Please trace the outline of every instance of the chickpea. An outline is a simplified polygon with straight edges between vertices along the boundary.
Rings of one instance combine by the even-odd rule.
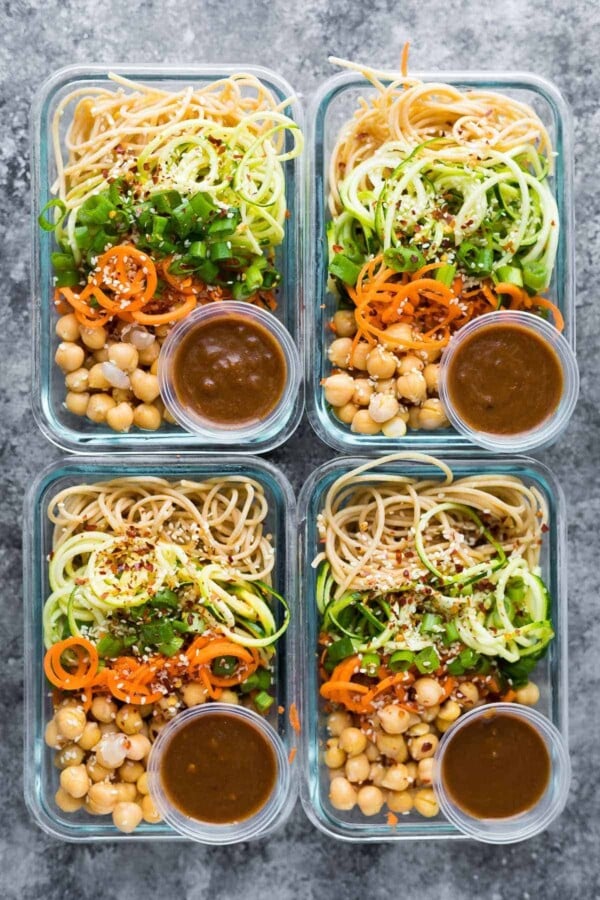
[[[442,348],[433,347],[426,350],[421,350],[417,351],[419,356],[427,363],[435,363],[440,357],[442,353]]]
[[[54,749],[60,749],[64,742],[64,740],[59,733],[55,718],[53,718],[47,723],[44,734],[45,743],[50,747]]]
[[[373,385],[367,378],[360,378],[354,380],[354,391],[352,399],[352,403],[359,407],[368,406],[374,391]]]
[[[353,785],[344,777],[336,777],[331,782],[329,796],[330,801],[333,807],[339,810],[350,810],[356,805],[357,799],[357,792]]]
[[[453,724],[454,723],[446,719],[443,719],[438,716],[435,720],[435,726],[440,733],[443,734],[452,727]]]
[[[92,754],[86,761],[86,770],[92,782],[97,783],[106,780],[112,773],[111,769],[103,766],[98,763],[96,755]]]
[[[338,337],[342,338],[347,337],[352,337],[356,334],[357,326],[355,316],[353,310],[339,310],[334,314],[333,319],[334,330]]]
[[[372,762],[378,761],[380,758],[380,753],[375,743],[369,740],[365,752],[368,759]]]
[[[88,792],[88,800],[98,811],[102,810],[104,814],[109,814],[113,811],[115,806],[119,801],[119,793],[116,785],[106,782],[92,784]]]
[[[328,348],[328,357],[332,365],[337,368],[346,369],[349,367],[352,353],[352,340],[348,337],[342,337],[334,340]]]
[[[401,792],[405,790],[409,786],[408,771],[405,765],[400,763],[389,768],[382,782],[382,786],[390,790]]]
[[[345,767],[346,778],[353,783],[362,783],[368,779],[371,765],[365,753],[364,752],[350,757],[346,760]]]
[[[439,364],[430,363],[425,366],[423,372],[427,386],[428,391],[433,394],[437,394],[439,389],[439,371],[440,367]]]
[[[160,351],[160,346],[159,342],[155,340],[147,347],[142,349],[138,349],[138,365],[150,367],[158,358]]]
[[[530,706],[534,706],[538,702],[540,694],[538,686],[534,682],[529,682],[515,691],[515,699],[517,703]]]
[[[172,694],[165,696],[158,701],[157,705],[163,712],[165,718],[172,718],[177,712],[181,704],[176,694],[172,693]]]
[[[132,344],[119,342],[111,345],[108,350],[108,360],[128,374],[132,374],[137,367],[138,363],[138,351]]]
[[[118,802],[134,802],[137,795],[137,787],[135,783],[125,782],[116,782],[115,787],[118,793]]]
[[[335,768],[327,769],[327,774],[331,783],[335,777],[345,777],[345,771],[343,766],[339,768]]]
[[[103,695],[94,697],[91,707],[91,715],[98,721],[104,723],[115,722],[117,711],[117,706],[114,701]]]
[[[74,707],[62,707],[56,711],[55,718],[59,733],[66,738],[73,739],[81,737],[85,727],[87,720],[85,711],[80,707]]]
[[[346,424],[351,424],[352,421],[359,408],[353,403],[348,403],[342,406],[334,408],[334,413],[337,419]]]
[[[417,767],[417,779],[421,785],[430,786],[433,779],[433,774],[434,762],[432,756],[419,760]]]
[[[73,372],[82,367],[85,357],[85,352],[81,346],[72,342],[64,341],[59,344],[55,354],[55,361],[60,368],[66,373]]]
[[[400,734],[390,735],[382,733],[377,735],[376,743],[379,750],[382,755],[398,762],[405,762],[408,757],[408,751],[404,737]]]
[[[159,366],[159,359],[157,356],[157,358],[152,364],[150,368],[150,374],[158,376]]]
[[[386,775],[389,770],[380,762],[373,762],[370,767],[369,771],[368,780],[372,783],[379,787],[381,787]]]
[[[127,402],[122,402],[107,411],[106,418],[106,422],[114,431],[121,432],[127,432],[133,423],[134,414],[132,406]],[[113,396],[114,399],[114,391]]]
[[[394,395],[377,392],[372,395],[369,404],[368,411],[372,420],[377,423],[384,423],[394,418],[399,410],[399,404]]]
[[[339,747],[339,742],[337,738],[332,738],[327,741],[327,748],[324,754],[324,762],[328,768],[339,768],[345,765],[346,759],[346,752]]]
[[[343,729],[339,737],[339,747],[343,750],[350,756],[355,756],[363,753],[367,745],[367,737],[359,728],[353,727],[348,727]]]
[[[363,815],[372,816],[379,813],[384,803],[384,796],[382,791],[377,786],[366,785],[359,789],[357,797],[357,803]]]
[[[416,792],[413,799],[415,809],[422,815],[429,818],[436,816],[439,812],[439,807],[434,792],[431,788],[426,788]]]
[[[161,421],[161,415],[156,406],[150,404],[142,403],[135,408],[134,413],[134,424],[141,429],[151,431],[155,431],[160,427]]]
[[[142,820],[143,815],[141,806],[134,802],[118,802],[114,808],[112,815],[114,825],[121,831],[125,833],[132,833]]]
[[[102,367],[102,363],[98,362],[89,369],[88,376],[88,385],[90,389],[105,391],[111,389],[111,384],[106,378]]]
[[[410,724],[410,713],[407,711],[393,704],[388,704],[376,713],[385,732],[392,735],[401,734],[406,731]]]
[[[148,736],[151,742],[155,741],[160,731],[165,727],[166,721],[158,718],[152,721],[149,726],[149,732]]]
[[[409,747],[412,758],[417,761],[433,756],[439,742],[438,738],[434,735],[430,733],[425,735],[421,735],[413,738],[409,741]]]
[[[157,339],[164,340],[168,335],[171,328],[168,324],[162,324],[154,328],[154,332]]]
[[[353,351],[350,358],[350,367],[362,371],[366,371],[367,367],[367,358],[371,350],[371,345],[364,341],[359,341]]]
[[[116,769],[123,765],[126,755],[126,745],[127,739],[125,735],[119,733],[115,734],[103,734],[102,738],[95,749],[95,753],[97,761],[100,765],[108,769]]]
[[[408,354],[399,361],[398,370],[399,374],[407,374],[414,371],[422,372],[424,368],[424,362],[417,356],[413,354]]]
[[[240,699],[239,694],[232,690],[224,689],[220,695],[219,702],[232,705],[240,705]]]
[[[413,686],[417,702],[424,707],[433,707],[439,703],[445,691],[438,682],[434,678],[424,677],[416,680]]]
[[[455,693],[459,704],[467,709],[475,705],[479,699],[479,692],[475,684],[469,681],[460,683]]]
[[[113,721],[112,723],[103,723],[99,725],[101,735],[110,734],[118,734],[119,730]]]
[[[154,824],[161,821],[161,817],[152,799],[149,795],[145,795],[141,801],[140,805],[144,821]]]
[[[326,378],[323,384],[325,400],[334,407],[342,407],[351,401],[354,393],[354,380],[349,374],[345,373],[337,373]]]
[[[68,766],[61,772],[60,779],[60,785],[67,793],[76,798],[80,798],[85,796],[90,786],[90,779],[84,765]]]
[[[122,706],[116,714],[115,723],[118,728],[127,735],[133,735],[138,733],[142,727],[142,718],[138,710],[134,705],[127,704]]]
[[[385,422],[382,426],[382,432],[386,437],[393,438],[400,438],[406,435],[407,427],[404,418],[400,415],[395,415],[394,417]]]
[[[395,791],[390,791],[387,796],[387,805],[391,812],[398,813],[408,813],[413,807],[413,799],[411,793],[406,790],[401,792]]]
[[[418,430],[420,428],[419,421],[419,412],[420,410],[418,406],[411,406],[408,411],[408,427],[414,430]]]
[[[56,323],[55,330],[58,337],[63,341],[72,343],[77,341],[80,336],[80,332],[79,323],[74,313],[70,313],[60,317]]]
[[[63,747],[56,753],[54,762],[57,767],[61,769],[79,765],[83,762],[85,754],[83,749],[82,749],[75,743],[69,743]]]
[[[381,378],[385,379],[390,378],[395,374],[397,365],[397,359],[395,355],[379,345],[368,354],[366,361],[367,372],[374,378]]]
[[[85,726],[82,734],[78,742],[78,746],[85,751],[90,751],[99,741],[101,737],[101,730],[96,722],[88,721]]]
[[[461,711],[459,704],[454,700],[448,699],[440,708],[438,717],[453,723],[460,715]]]
[[[385,379],[378,379],[376,385],[378,393],[383,394],[390,394],[395,396],[396,392],[396,383],[395,378],[389,378]]]
[[[182,690],[182,698],[185,706],[190,707],[203,704],[208,700],[208,693],[205,687],[201,682],[193,681],[185,685]]]
[[[437,719],[440,710],[440,706],[436,704],[435,706],[429,707],[424,709],[421,715],[423,722],[429,724],[433,722]]]
[[[65,405],[68,410],[75,415],[84,416],[86,413],[90,397],[90,393],[81,393],[67,392],[65,399]]]
[[[344,730],[352,726],[352,718],[348,712],[339,710],[333,712],[328,716],[327,723],[327,730],[332,736],[339,737]]]
[[[81,339],[85,346],[93,351],[97,351],[103,349],[107,343],[108,334],[105,328],[101,326],[96,328],[88,328],[84,326],[80,326],[80,331]]]
[[[357,412],[356,412],[351,424],[351,431],[355,433],[373,435],[378,433],[381,431],[381,427],[379,423],[374,421],[371,417],[368,410],[361,409]]]
[[[430,733],[431,731],[429,724],[420,721],[410,726],[407,732],[408,736],[411,737],[421,736]]]
[[[70,813],[75,812],[83,806],[83,798],[75,798],[68,793],[61,787],[59,787],[55,794],[55,802],[59,809],[65,812]]]
[[[65,378],[65,384],[69,391],[76,393],[81,393],[87,391],[88,387],[88,370],[84,366],[72,372],[68,373]]]
[[[405,763],[407,769],[408,775],[409,783],[413,783],[417,780],[418,774],[418,767],[416,761],[410,760]]]
[[[119,768],[117,774],[122,781],[128,783],[135,783],[145,770],[141,762],[129,759],[126,759],[124,763]]]
[[[420,428],[427,430],[434,430],[440,428],[447,428],[450,424],[441,402],[438,398],[428,398],[422,403],[419,413],[418,419]]]
[[[385,332],[385,336],[383,340],[384,345],[392,349],[396,348],[400,345],[413,341],[413,335],[411,326],[407,323],[395,323],[388,327]]]
[[[86,414],[89,419],[97,423],[101,423],[106,421],[106,417],[109,410],[116,406],[115,401],[107,393],[99,393],[91,396],[88,403]]]
[[[130,375],[131,385],[134,395],[145,403],[151,403],[159,397],[160,391],[158,377],[146,372],[138,368]]]
[[[397,392],[399,398],[403,398],[414,404],[422,402],[427,397],[427,387],[425,379],[421,372],[414,371],[399,376],[396,382]]]
[[[147,795],[149,793],[148,776],[146,770],[140,777],[136,783],[136,787],[138,792],[143,795]]]
[[[108,346],[106,346],[93,352],[93,359],[96,364],[100,364],[108,361]]]

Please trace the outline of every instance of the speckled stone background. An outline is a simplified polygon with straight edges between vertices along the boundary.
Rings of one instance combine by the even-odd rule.
[[[235,898],[383,900],[398,896],[426,900],[549,898],[600,898],[600,662],[598,547],[600,432],[598,358],[600,351],[600,298],[597,293],[600,252],[600,130],[600,7],[597,0],[445,0],[375,0],[359,3],[347,0],[207,0],[203,2],[167,0],[85,0],[18,0],[0,4],[0,61],[2,125],[0,144],[1,367],[2,486],[0,496],[0,534],[3,545],[0,580],[1,711],[0,764],[0,899],[5,900],[107,900],[161,897],[224,900]],[[468,842],[350,845],[334,842],[310,827],[299,806],[285,830],[267,841],[224,850],[180,843],[74,846],[53,840],[38,830],[24,807],[21,782],[22,660],[20,527],[23,490],[38,469],[60,453],[41,437],[30,412],[29,181],[28,116],[33,93],[50,72],[69,63],[154,62],[158,63],[255,62],[278,69],[306,98],[331,71],[326,58],[331,53],[389,67],[396,65],[403,41],[412,39],[412,69],[530,70],[555,81],[573,107],[575,132],[578,295],[578,349],[582,378],[581,399],[567,435],[543,458],[561,478],[568,499],[570,559],[570,721],[574,779],[565,815],[546,833],[524,844],[499,849]],[[271,456],[299,487],[311,469],[332,455],[305,423],[288,445]]]

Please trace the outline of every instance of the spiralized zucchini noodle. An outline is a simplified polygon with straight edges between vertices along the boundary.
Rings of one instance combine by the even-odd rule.
[[[541,493],[514,475],[486,474],[455,478],[446,462],[421,454],[400,453],[367,463],[339,477],[328,490],[318,524],[324,547],[313,563],[319,568],[317,599],[331,664],[351,655],[378,652],[394,672],[394,658],[401,668],[455,675],[472,672],[494,672],[518,684],[544,652],[553,635],[548,596],[539,565],[543,533],[548,530],[548,509]],[[411,476],[394,471],[404,461],[428,464],[438,469],[443,478]]]
[[[54,524],[54,543],[49,559],[50,594],[44,607],[44,639],[47,648],[73,641],[94,650],[108,670],[126,659],[126,671],[137,685],[146,666],[149,686],[160,673],[161,690],[175,678],[191,677],[190,648],[206,663],[207,647],[215,646],[224,662],[215,677],[226,675],[231,685],[239,684],[258,667],[268,669],[278,637],[286,630],[289,619],[288,603],[270,586],[275,557],[271,535],[266,532],[268,502],[261,484],[242,475],[198,481],[184,480],[172,482],[156,477],[127,477],[94,484],[80,484],[64,489],[50,500],[48,516]],[[100,668],[98,689],[109,687]],[[69,676],[56,680],[57,686],[70,684]],[[278,618],[273,603],[283,608],[283,615]],[[140,692],[136,702],[141,702],[148,692]]]

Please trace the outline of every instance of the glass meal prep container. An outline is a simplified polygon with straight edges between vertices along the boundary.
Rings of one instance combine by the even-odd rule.
[[[31,485],[24,502],[24,622],[26,655],[25,691],[24,791],[27,805],[40,827],[52,836],[72,841],[184,839],[163,822],[156,824],[141,823],[132,834],[124,834],[115,827],[110,816],[93,816],[86,812],[63,813],[54,802],[54,795],[59,785],[59,771],[53,764],[54,751],[44,743],[44,728],[52,715],[52,690],[43,672],[44,651],[42,617],[44,603],[49,593],[47,556],[51,550],[52,526],[46,514],[50,499],[59,491],[72,485],[109,480],[119,477],[152,476],[175,480],[186,478],[197,480],[218,476],[246,476],[260,482],[270,507],[264,525],[272,535],[275,558],[273,585],[288,601],[291,613],[290,624],[277,643],[273,679],[275,701],[266,717],[283,742],[287,755],[298,742],[289,718],[290,706],[295,700],[299,682],[296,648],[298,619],[296,582],[295,498],[289,482],[274,466],[259,459],[231,456],[175,459],[158,455],[149,462],[139,457],[116,458],[108,455],[102,458],[89,456],[64,459],[46,468]],[[294,806],[297,790],[297,763],[292,762],[286,800],[274,821],[258,836],[262,837],[282,825]],[[281,624],[283,614],[281,605],[277,603],[276,621]]]
[[[354,469],[367,460],[347,457],[329,461],[315,471],[303,487],[298,504],[299,527],[301,546],[299,561],[303,600],[300,619],[301,702],[302,803],[310,820],[323,832],[342,840],[375,842],[430,838],[439,839],[465,837],[440,813],[432,818],[424,818],[413,810],[398,816],[398,824],[386,824],[385,806],[379,814],[366,818],[358,808],[345,812],[333,808],[328,797],[330,780],[323,756],[327,737],[325,702],[319,697],[318,646],[320,619],[315,599],[317,570],[310,564],[322,548],[317,528],[317,516],[322,511],[327,491],[338,477]],[[536,460],[526,457],[495,458],[439,453],[438,457],[448,464],[457,478],[469,475],[495,473],[518,476],[529,487],[534,487],[545,497],[549,512],[549,530],[545,535],[540,561],[541,573],[551,595],[551,614],[555,635],[545,657],[539,661],[531,677],[540,690],[540,698],[534,709],[547,716],[567,741],[568,724],[567,663],[568,659],[567,624],[566,521],[563,491],[550,470]],[[431,475],[437,480],[439,471],[426,463],[401,460],[378,467],[378,472],[427,478]]]
[[[55,73],[39,89],[32,108],[32,228],[33,356],[34,364],[32,405],[38,425],[47,438],[63,449],[78,452],[113,451],[133,453],[150,449],[204,452],[221,449],[227,452],[267,452],[288,439],[299,423],[304,407],[304,390],[302,382],[284,423],[275,423],[262,434],[244,442],[242,446],[209,440],[163,421],[159,429],[153,432],[132,428],[129,432],[121,433],[69,412],[64,404],[65,392],[64,375],[53,360],[59,340],[55,332],[57,316],[54,311],[51,254],[55,249],[53,233],[44,231],[38,226],[38,217],[48,201],[53,198],[50,189],[57,175],[52,142],[52,117],[60,101],[73,90],[111,86],[108,74],[113,72],[131,80],[165,89],[179,90],[188,85],[202,87],[239,72],[255,75],[279,102],[292,98],[284,112],[303,130],[303,110],[291,86],[275,72],[262,67],[240,64],[178,67],[160,66],[69,66]],[[275,250],[275,264],[282,276],[274,314],[290,333],[302,356],[300,312],[303,296],[302,233],[304,225],[304,169],[301,155],[284,163],[287,221],[284,240]],[[61,118],[60,137],[62,142],[75,104],[70,104]],[[291,146],[289,133],[286,137],[286,147]]]
[[[313,98],[308,115],[308,149],[306,162],[312,185],[305,244],[307,302],[305,308],[305,356],[307,391],[307,411],[312,425],[319,437],[331,447],[349,452],[375,453],[392,451],[400,446],[405,449],[436,450],[441,448],[452,450],[471,446],[469,439],[450,428],[432,431],[410,430],[401,438],[352,433],[349,426],[338,420],[325,400],[321,382],[332,370],[326,351],[333,338],[329,325],[337,306],[336,299],[327,288],[328,257],[326,226],[330,216],[327,206],[329,160],[342,126],[352,118],[361,97],[369,98],[376,93],[376,88],[357,72],[343,72],[326,81]],[[543,78],[528,74],[447,72],[412,73],[424,81],[444,82],[462,89],[479,89],[495,91],[531,105],[541,118],[548,131],[556,155],[554,174],[547,179],[558,205],[560,230],[556,261],[548,294],[562,312],[565,322],[564,335],[575,350],[575,273],[574,268],[573,157],[571,119],[567,104],[557,88]]]

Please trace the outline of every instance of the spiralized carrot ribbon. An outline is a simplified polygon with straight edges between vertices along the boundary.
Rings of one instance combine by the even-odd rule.
[[[353,348],[361,338],[372,345],[378,342],[403,349],[422,350],[440,350],[446,346],[452,334],[472,319],[492,310],[502,308],[502,298],[510,297],[510,308],[530,310],[543,309],[551,311],[556,327],[563,331],[564,321],[559,309],[548,299],[537,295],[532,297],[524,289],[512,284],[485,281],[474,289],[465,290],[462,276],[455,276],[451,288],[429,275],[443,263],[427,264],[411,275],[401,274],[385,265],[382,253],[367,262],[360,271],[355,288],[349,287],[348,292],[355,305],[355,317],[358,329],[353,342]],[[412,328],[412,337],[389,333],[389,326],[397,323],[408,323]]]

